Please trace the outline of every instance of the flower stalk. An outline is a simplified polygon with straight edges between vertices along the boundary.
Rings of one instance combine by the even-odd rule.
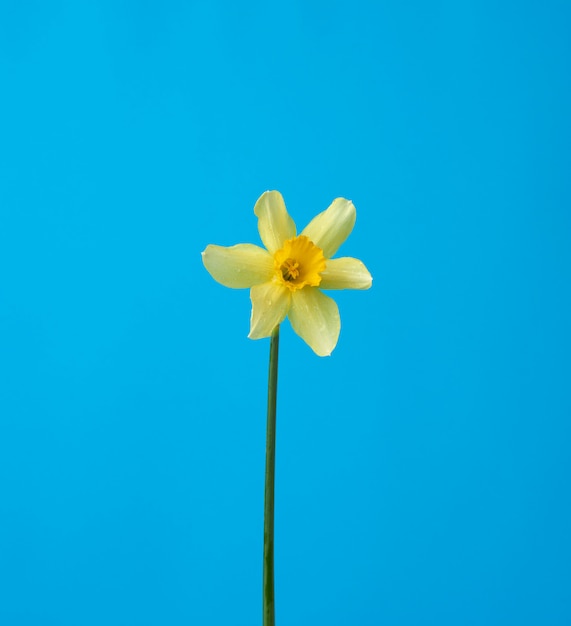
[[[268,385],[267,426],[265,483],[264,512],[264,537],[263,560],[263,626],[275,626],[274,588],[274,501],[275,467],[276,412],[277,396],[279,333],[279,324],[271,332]]]

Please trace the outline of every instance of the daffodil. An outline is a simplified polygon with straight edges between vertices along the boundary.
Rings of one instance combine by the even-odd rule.
[[[353,229],[356,213],[353,203],[343,198],[336,198],[327,209],[315,217],[298,235],[295,224],[287,211],[282,195],[277,191],[266,191],[256,202],[254,212],[258,219],[258,230],[265,248],[252,244],[239,244],[229,247],[209,245],[202,254],[205,267],[216,281],[229,288],[249,288],[252,305],[249,338],[256,339],[267,337],[288,317],[295,332],[320,356],[328,356],[336,346],[340,330],[340,317],[336,302],[321,290],[352,289],[368,289],[372,283],[371,275],[362,262],[352,257],[332,258]]]

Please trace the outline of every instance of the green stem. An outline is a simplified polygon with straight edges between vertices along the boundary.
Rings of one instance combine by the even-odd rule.
[[[263,565],[263,626],[275,626],[274,590],[274,499],[275,465],[276,410],[278,365],[279,335],[279,324],[271,333],[268,387],[266,460],[264,511],[264,542]]]

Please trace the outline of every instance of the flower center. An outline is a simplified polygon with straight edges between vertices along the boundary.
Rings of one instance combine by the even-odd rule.
[[[305,286],[318,286],[321,281],[320,273],[324,271],[326,265],[323,251],[306,236],[301,235],[285,241],[283,247],[274,254],[275,279],[293,291],[301,289]]]
[[[282,272],[283,278],[288,281],[292,281],[298,278],[300,272],[299,269],[299,263],[293,259],[289,258],[282,263],[280,268]]]

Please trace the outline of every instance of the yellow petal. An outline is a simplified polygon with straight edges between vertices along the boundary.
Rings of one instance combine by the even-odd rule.
[[[296,229],[295,224],[287,211],[282,195],[277,191],[266,191],[258,200],[254,208],[255,215],[258,217],[258,228],[262,241],[266,247],[272,254],[281,248],[286,240],[296,236]]]
[[[247,288],[264,283],[271,279],[274,272],[274,259],[267,251],[260,247],[252,244],[240,244],[230,247],[225,247],[209,244],[202,254],[203,264],[214,279],[225,286],[233,288]]]
[[[365,266],[360,260],[349,257],[342,257],[344,258],[330,259],[326,261],[326,268],[321,274],[321,279],[320,288],[325,289],[367,289],[371,287],[372,283],[372,278],[369,272]]]
[[[322,249],[326,259],[334,255],[335,253],[351,232],[355,223],[356,217],[356,211],[352,202],[343,198],[337,198],[333,202],[326,210],[316,216],[307,226],[301,234],[306,236],[316,245]]]
[[[291,293],[287,288],[280,284],[272,282],[268,282],[251,288],[250,295],[252,303],[252,308],[249,338],[253,339],[257,339],[270,336],[273,329],[284,320],[290,307],[291,299]]]
[[[306,287],[292,294],[292,303],[288,316],[294,330],[313,350],[318,356],[328,356],[336,346],[340,330],[340,319],[337,305],[334,300],[321,292],[319,288],[313,287]]]

